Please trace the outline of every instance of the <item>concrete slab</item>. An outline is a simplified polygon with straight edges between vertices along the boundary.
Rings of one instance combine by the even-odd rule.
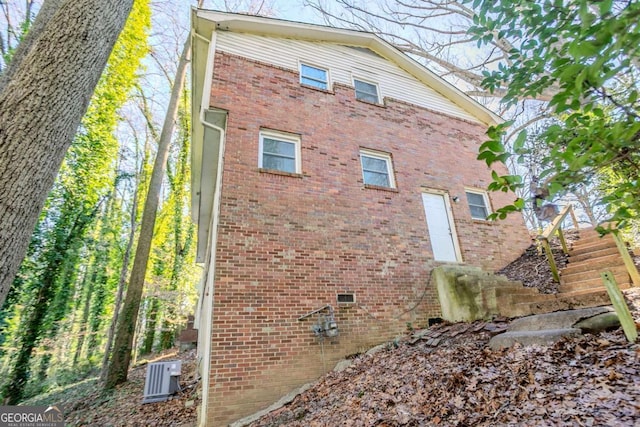
[[[574,328],[567,328],[565,329],[537,330],[535,331],[513,331],[494,336],[489,343],[490,349],[497,350],[512,347],[516,342],[526,347],[535,345],[540,346],[550,346],[564,337],[572,337],[581,335],[581,330]]]
[[[605,306],[603,307],[594,307],[571,310],[561,311],[524,317],[512,321],[509,327],[509,331],[537,331],[561,329],[573,328],[576,323],[582,320],[590,318],[600,314],[614,311],[611,306]]]
[[[621,324],[618,315],[615,311],[609,311],[580,321],[575,324],[574,327],[580,329],[584,332],[593,333],[597,333],[608,330],[618,328]]]

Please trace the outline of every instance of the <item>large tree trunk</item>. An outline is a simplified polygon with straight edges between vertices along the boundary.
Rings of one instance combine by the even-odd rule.
[[[118,323],[111,362],[106,377],[105,388],[109,389],[118,384],[126,381],[130,362],[136,323],[140,305],[157,212],[162,184],[165,173],[171,139],[176,122],[180,97],[186,75],[186,69],[190,52],[190,38],[187,37],[177,69],[170,100],[157,149],[148,192],[143,211],[139,237],[129,283],[120,317]]]
[[[2,84],[0,95],[0,243],[0,306],[3,304],[14,277],[25,254],[34,228],[46,197],[51,188],[64,156],[75,134],[112,49],[131,9],[134,0],[64,0],[29,43],[28,48],[7,71],[11,73]]]
[[[30,27],[26,36],[20,43],[13,54],[7,67],[0,76],[0,93],[11,78],[26,54],[31,48],[34,41],[37,40],[41,33],[46,27],[49,21],[64,2],[63,0],[46,0],[42,5],[34,22]],[[28,7],[25,15],[28,20],[30,13],[30,7]]]

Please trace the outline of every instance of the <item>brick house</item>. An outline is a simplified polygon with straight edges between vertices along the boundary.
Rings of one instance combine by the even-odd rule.
[[[193,104],[193,146],[192,165],[193,219],[198,225],[198,261],[204,264],[196,321],[203,390],[200,425],[221,426],[265,408],[291,390],[322,375],[344,356],[360,352],[406,332],[408,323],[417,328],[440,316],[440,308],[435,288],[429,283],[430,269],[442,262],[463,263],[494,270],[515,259],[530,242],[523,220],[516,215],[498,223],[484,220],[491,209],[512,202],[514,194],[489,194],[484,190],[491,180],[489,168],[475,159],[487,127],[500,118],[373,34],[245,15],[196,10],[192,12],[193,47],[192,88]]]

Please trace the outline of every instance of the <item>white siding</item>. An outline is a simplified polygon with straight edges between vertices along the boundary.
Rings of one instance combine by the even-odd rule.
[[[371,51],[337,44],[261,36],[250,34],[219,31],[217,37],[217,49],[226,52],[297,71],[301,62],[328,68],[331,81],[353,86],[353,77],[378,83],[381,97],[390,97],[450,115],[479,123],[475,117],[401,68]]]

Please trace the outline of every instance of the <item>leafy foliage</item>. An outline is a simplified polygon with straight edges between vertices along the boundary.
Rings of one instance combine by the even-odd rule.
[[[5,357],[10,359],[11,371],[6,377],[2,395],[13,405],[21,400],[35,366],[32,360],[38,348],[41,356],[37,382],[44,382],[52,356],[52,345],[63,321],[71,312],[74,293],[80,293],[83,285],[88,287],[87,299],[95,291],[91,320],[94,330],[99,324],[99,317],[104,307],[107,279],[107,252],[96,251],[96,257],[88,256],[89,260],[97,259],[101,265],[95,266],[90,280],[78,280],[79,265],[88,248],[101,246],[92,244],[91,239],[96,237],[87,231],[96,224],[99,211],[111,205],[104,202],[112,191],[119,144],[114,135],[119,120],[118,109],[123,105],[134,82],[141,59],[148,51],[146,41],[150,12],[147,0],[135,1],[132,14],[114,48],[107,67],[97,87],[80,129],[66,157],[32,240],[28,258],[23,265],[17,279],[23,282],[20,289],[19,304],[11,308],[14,316],[20,316],[22,327],[13,331],[13,352]],[[101,245],[108,247],[110,243],[103,241]]]
[[[498,64],[497,70],[485,72],[483,85],[490,90],[507,87],[503,102],[511,106],[524,97],[535,97],[550,90],[555,92],[548,105],[558,120],[538,136],[550,149],[542,161],[542,177],[546,181],[551,196],[591,182],[597,177],[614,180],[618,185],[604,185],[601,202],[608,206],[611,220],[623,228],[629,219],[634,218],[640,208],[640,183],[637,178],[640,165],[640,115],[637,50],[640,43],[640,4],[636,2],[575,0],[513,1],[474,0],[472,5],[480,10],[474,19],[475,26],[470,30],[480,45],[496,38],[519,39],[520,43],[510,51],[508,59]],[[489,165],[506,161],[510,156],[526,154],[522,151],[527,134],[525,130],[521,131],[514,145],[514,153],[508,152],[502,139],[510,122],[489,129],[489,140],[481,146],[479,158]],[[517,176],[494,174],[491,190],[515,190],[522,185]],[[510,212],[520,210],[525,202],[519,198],[514,204],[497,210],[493,217],[503,217]]]

